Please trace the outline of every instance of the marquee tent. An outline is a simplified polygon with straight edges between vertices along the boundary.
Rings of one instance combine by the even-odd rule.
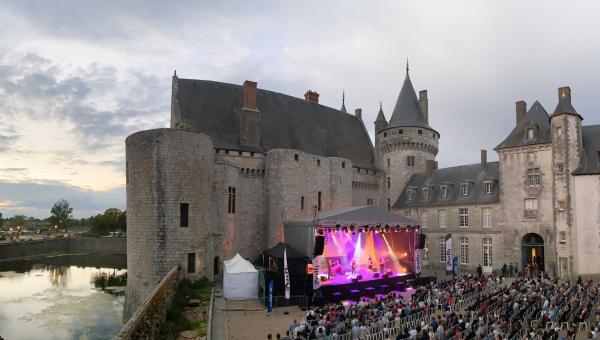
[[[232,300],[242,300],[257,299],[258,295],[258,272],[250,262],[246,260],[237,253],[232,259],[224,261],[224,270],[223,285],[225,298]]]

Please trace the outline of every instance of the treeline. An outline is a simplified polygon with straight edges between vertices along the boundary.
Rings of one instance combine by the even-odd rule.
[[[15,215],[9,218],[4,218],[0,211],[0,229],[5,231],[24,232],[30,231],[38,233],[45,233],[74,231],[83,232],[90,235],[98,236],[107,235],[113,232],[126,232],[126,211],[122,211],[116,208],[109,208],[103,213],[87,218],[73,218],[73,208],[71,208],[69,202],[65,200],[60,200],[53,205],[50,216],[43,219],[21,215]]]

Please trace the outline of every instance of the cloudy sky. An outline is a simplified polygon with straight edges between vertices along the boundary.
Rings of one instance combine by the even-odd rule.
[[[548,111],[555,109],[558,86],[571,85],[574,105],[588,124],[600,124],[600,102],[596,97],[600,88],[600,1],[578,1],[575,5],[565,1],[318,1],[180,1],[176,2],[106,1],[0,1],[0,195],[0,210],[5,217],[20,214],[47,217],[52,203],[64,197],[72,203],[77,217],[89,216],[110,207],[124,208],[124,138],[136,130],[169,126],[170,78],[174,69],[183,78],[209,79],[240,84],[247,79],[257,81],[259,87],[301,97],[308,88],[319,91],[321,103],[339,108],[342,89],[346,89],[348,110],[362,107],[364,120],[371,131],[380,99],[388,119],[403,81],[406,57],[410,60],[412,81],[417,90],[429,89],[430,124],[441,133],[439,160],[442,167],[479,161],[479,148],[493,149],[510,131],[515,123],[514,102],[523,98],[530,105],[538,98]]]

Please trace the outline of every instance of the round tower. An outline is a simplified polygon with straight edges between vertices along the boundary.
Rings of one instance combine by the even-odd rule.
[[[206,248],[206,242],[211,232],[211,205],[214,158],[213,144],[209,137],[203,134],[176,129],[154,129],[135,133],[126,138],[126,185],[127,207],[127,257],[128,279],[123,319],[127,321],[153,289],[174,266],[180,265],[180,275],[191,277],[207,275],[209,271],[205,269],[211,250]]]
[[[382,109],[375,123],[376,133],[376,152],[380,159],[380,167],[385,171],[384,187],[386,191],[388,207],[392,206],[400,195],[411,176],[416,173],[425,172],[427,161],[434,161],[438,151],[438,143],[440,136],[438,132],[428,125],[428,102],[426,90],[420,91],[418,99],[410,79],[407,66],[406,76],[391,117],[389,123],[385,124],[385,120]]]

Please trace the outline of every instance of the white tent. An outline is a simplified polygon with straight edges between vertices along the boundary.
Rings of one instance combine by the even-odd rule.
[[[237,253],[232,259],[224,261],[224,269],[223,285],[225,298],[232,300],[241,300],[256,299],[258,295],[258,272],[251,263],[243,258]]]

